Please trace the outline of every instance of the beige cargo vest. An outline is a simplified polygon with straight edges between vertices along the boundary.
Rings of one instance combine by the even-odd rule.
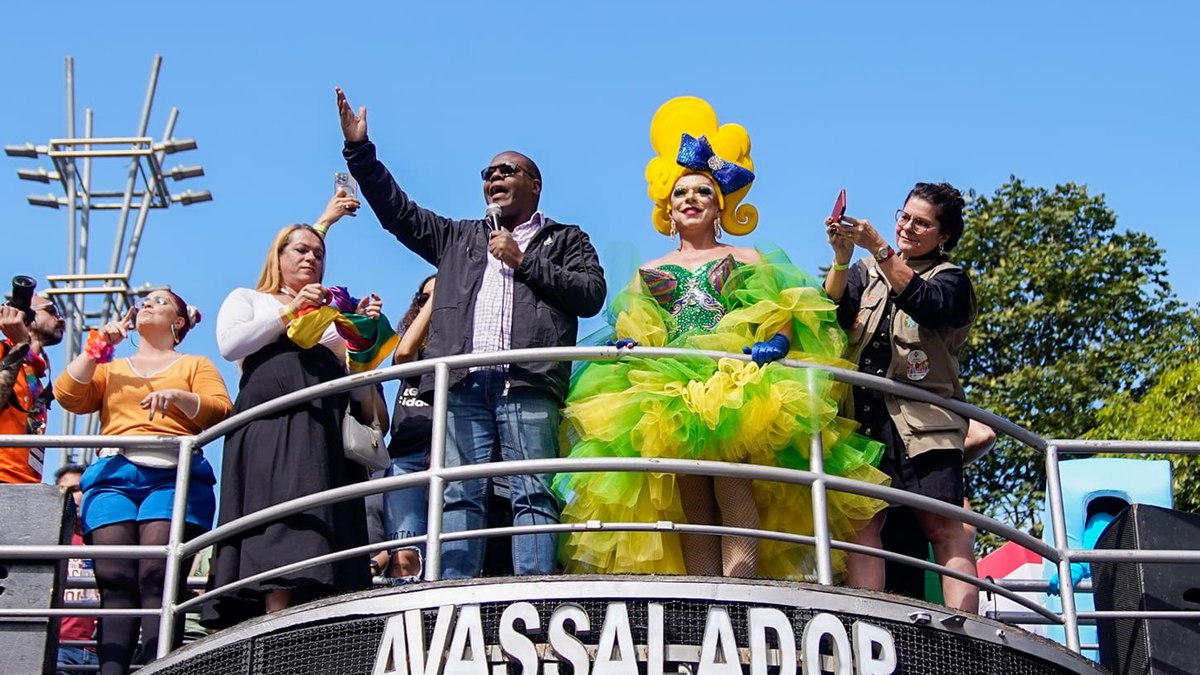
[[[896,381],[925,389],[944,397],[965,400],[959,376],[958,356],[975,317],[975,299],[972,295],[971,323],[959,328],[929,329],[919,325],[898,307],[894,308],[891,329],[891,363],[885,376]],[[884,394],[887,409],[910,457],[933,449],[962,448],[968,424],[965,418],[943,408],[922,402],[900,399],[890,394]],[[848,359],[857,365],[867,342],[879,327],[890,286],[873,258],[865,258],[868,283],[863,291],[856,320],[849,333]],[[959,268],[952,263],[930,259],[910,261],[910,267],[922,278],[927,280],[942,271]]]

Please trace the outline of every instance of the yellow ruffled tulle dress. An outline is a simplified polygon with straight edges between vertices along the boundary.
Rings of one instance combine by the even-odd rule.
[[[821,433],[825,451],[825,470],[831,474],[884,486],[889,479],[876,468],[883,446],[854,433],[855,422],[838,416],[838,402],[846,388],[822,371],[728,359],[688,358],[639,358],[634,353],[619,362],[586,363],[575,375],[564,411],[564,445],[572,458],[623,457],[699,459],[807,469],[812,434]],[[846,340],[835,319],[835,307],[807,274],[790,264],[782,253],[773,253],[759,263],[742,265],[730,257],[712,261],[694,272],[673,265],[641,270],[631,285],[617,296],[609,310],[616,336],[635,339],[642,346],[681,347],[739,353],[744,346],[767,340],[790,324],[794,338],[787,358],[853,367],[840,359]],[[556,475],[555,488],[564,501],[563,522],[607,521],[612,522],[686,522],[674,474],[622,472],[591,472]],[[678,533],[668,532],[625,532],[601,530],[573,533],[563,538],[560,557],[569,573],[686,574]],[[814,533],[809,487],[755,480],[753,491],[762,529],[808,535]],[[810,547],[761,539],[758,575],[770,578],[806,579],[815,577],[814,553]],[[886,503],[862,496],[828,491],[830,531],[835,538],[847,540]],[[844,570],[844,554],[834,551],[835,571]]]

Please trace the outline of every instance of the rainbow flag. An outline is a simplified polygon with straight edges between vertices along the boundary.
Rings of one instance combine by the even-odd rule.
[[[355,373],[373,370],[395,351],[399,339],[386,316],[382,314],[376,319],[352,312],[358,303],[340,288],[332,288],[333,302],[329,305],[304,311],[288,326],[287,336],[299,346],[306,349],[317,345],[330,324],[334,324],[339,335],[347,344],[347,365],[350,371]],[[345,311],[347,307],[352,311]]]

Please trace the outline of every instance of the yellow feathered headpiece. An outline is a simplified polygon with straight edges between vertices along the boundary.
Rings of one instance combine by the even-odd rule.
[[[651,124],[651,142],[657,156],[649,161],[645,171],[649,196],[655,203],[652,218],[655,228],[664,235],[671,235],[671,223],[669,215],[671,193],[679,178],[690,173],[700,173],[710,176],[716,185],[723,229],[731,234],[744,235],[754,230],[758,221],[758,211],[752,204],[739,204],[749,191],[753,177],[753,162],[750,156],[751,143],[748,133],[741,125],[730,123],[718,126],[716,113],[708,102],[696,97],[687,96],[675,98],[663,104],[654,115]]]

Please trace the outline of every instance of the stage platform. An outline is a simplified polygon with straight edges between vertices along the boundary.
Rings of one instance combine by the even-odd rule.
[[[275,674],[380,675],[734,675],[857,674],[983,675],[1100,674],[1107,672],[1059,645],[1012,626],[899,596],[803,583],[687,577],[565,575],[430,582],[367,591],[315,602],[222,631],[185,647],[139,671],[143,675]]]

